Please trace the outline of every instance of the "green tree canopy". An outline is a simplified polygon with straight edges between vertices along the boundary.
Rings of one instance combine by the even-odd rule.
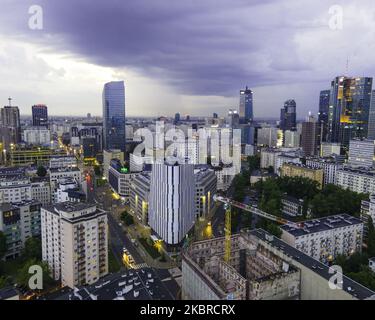
[[[47,173],[47,171],[45,167],[43,166],[38,166],[37,171],[37,175],[40,177],[45,177]]]
[[[6,241],[6,237],[3,232],[0,231],[0,261],[3,258],[6,252],[7,248]]]
[[[36,259],[41,260],[42,258],[42,248],[41,241],[39,238],[31,237],[31,238],[26,239],[24,248],[22,252],[22,257],[26,260],[32,259]]]

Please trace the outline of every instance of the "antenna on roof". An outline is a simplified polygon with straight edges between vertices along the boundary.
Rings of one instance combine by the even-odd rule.
[[[11,102],[12,98],[10,97],[8,98],[9,104],[9,106],[11,106]]]
[[[349,76],[349,57],[347,57],[346,66],[346,75]]]

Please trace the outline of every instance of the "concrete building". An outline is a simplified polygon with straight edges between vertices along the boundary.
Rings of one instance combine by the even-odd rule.
[[[355,167],[370,168],[374,166],[375,147],[374,140],[365,140],[353,139],[349,141],[349,150],[348,163],[351,167]]]
[[[327,157],[323,158],[317,157],[306,158],[306,165],[312,168],[321,169],[323,169],[324,173],[324,185],[330,184],[334,184],[335,183],[336,175],[337,171],[342,169],[344,165],[337,159],[333,157]]]
[[[333,261],[339,255],[349,256],[356,252],[361,252],[363,236],[363,222],[359,219],[346,214],[330,216],[303,222],[305,227],[298,229],[285,225],[281,226],[282,232],[281,239],[290,245],[319,261],[326,264]]]
[[[66,155],[65,151],[60,149],[61,150],[54,150],[50,148],[32,147],[34,148],[18,149],[11,149],[9,153],[10,157],[11,166],[35,165],[33,164],[39,165],[48,166],[51,157],[58,156]]]
[[[258,128],[257,133],[257,145],[260,146],[276,147],[279,146],[280,135],[282,131],[275,127],[261,127],[263,128]],[[282,141],[281,144],[282,146]]]
[[[82,176],[79,168],[77,167],[63,167],[61,168],[50,168],[49,170],[50,184],[52,189],[54,189],[57,185],[58,181],[63,178],[71,178],[75,180],[78,184],[81,184],[82,178]]]
[[[154,164],[152,169],[150,190],[149,213],[149,225],[167,244],[174,245],[179,244],[183,239],[187,233],[193,226],[195,222],[196,205],[195,202],[195,189],[194,166],[189,164],[177,164],[173,158],[163,163],[158,163]]]
[[[329,280],[333,277],[329,267],[273,236],[261,229],[255,230],[244,230],[237,234],[231,236],[231,253],[229,262],[224,261],[224,251],[225,237],[196,242],[183,252],[182,259],[182,299],[204,300],[354,300],[374,299],[375,293],[347,277],[343,275],[343,285],[342,290],[332,290],[329,285]]]
[[[215,174],[217,178],[217,190],[223,191],[227,191],[231,184],[234,177],[234,175],[229,173],[226,169],[231,169],[232,165],[220,165],[222,166],[217,166],[213,167]]]
[[[52,199],[51,194],[51,189],[48,177],[32,177],[31,180],[31,197],[33,200],[37,200],[43,204],[41,205],[45,205],[50,204]]]
[[[151,176],[149,172],[144,172],[137,175],[131,180],[130,187],[130,194],[129,198],[130,202],[130,208],[132,212],[138,219],[143,225],[148,225],[148,215],[149,197],[151,180]]]
[[[322,142],[320,146],[320,156],[323,157],[328,157],[334,155],[332,154],[339,155],[341,154],[341,145],[342,144],[338,143]]]
[[[284,133],[284,147],[289,148],[296,148],[300,147],[300,137],[301,139],[299,132],[297,131],[286,130]]]
[[[47,262],[52,272],[54,280],[61,280],[61,285],[73,288],[80,285],[91,284],[108,273],[108,247],[107,214],[102,210],[97,208],[95,204],[65,202],[51,206],[43,207],[41,211],[42,241],[42,251],[43,261]]]
[[[281,176],[294,177],[301,177],[308,178],[317,182],[320,189],[323,185],[323,177],[324,173],[323,169],[319,169],[304,165],[292,163],[284,163],[281,168],[280,170],[281,174]]]
[[[206,217],[210,213],[214,206],[215,200],[214,202],[213,197],[217,191],[217,178],[214,170],[206,168],[200,168],[194,170],[195,184],[195,195],[196,213],[196,217]]]
[[[71,156],[66,155],[62,156],[51,156],[50,160],[49,161],[49,168],[55,169],[60,168],[66,168],[77,167],[77,159],[75,156]]]
[[[17,203],[30,200],[32,199],[31,185],[29,177],[25,176],[24,171],[20,167],[18,171],[16,167],[15,170],[11,172],[10,170],[4,169],[0,169],[0,203]]]
[[[318,123],[315,118],[311,115],[310,115],[306,121],[302,123],[301,142],[301,146],[306,156],[312,156],[317,154],[318,152],[318,147],[320,135],[319,127]]]
[[[336,185],[344,189],[348,189],[355,192],[360,193],[366,193],[370,194],[375,193],[375,171],[366,169],[357,169],[348,167],[344,167],[343,169],[337,170],[335,182]]]
[[[6,259],[18,257],[20,255],[25,243],[28,238],[40,236],[41,232],[40,214],[41,210],[41,202],[30,200],[17,203],[4,203],[0,205],[0,231],[3,232],[6,238],[6,252],[4,258]]]
[[[28,128],[23,131],[23,139],[27,144],[31,145],[50,146],[51,144],[51,139],[50,130],[46,128],[42,127],[30,127],[32,128]]]
[[[18,144],[21,140],[21,132],[20,117],[19,108],[16,106],[11,106],[11,98],[9,101],[9,106],[5,106],[0,109],[0,142],[4,147],[5,150],[9,150],[12,147]]]
[[[281,204],[282,208],[281,210],[283,214],[295,217],[298,216],[302,216],[303,214],[303,209],[304,203],[303,199],[296,199],[296,198],[284,195],[281,199]]]
[[[58,180],[55,186],[54,194],[53,199],[53,203],[74,202],[80,202],[85,201],[86,197],[84,192],[80,191],[79,185],[77,181],[70,177],[68,178],[62,178]]]
[[[299,153],[281,153],[276,156],[276,160],[274,168],[274,173],[275,173],[279,175],[281,174],[281,167],[282,167],[284,163],[291,163],[298,164],[302,164],[301,159],[301,157],[297,154]]]
[[[109,150],[103,150],[103,175],[108,181],[108,174],[111,160],[113,159],[117,159],[121,161],[121,163],[124,163],[124,154],[121,150],[117,149],[113,149]]]
[[[131,173],[128,167],[124,167],[121,162],[117,159],[112,159],[110,163],[109,171],[108,176],[108,180],[109,184],[114,192],[120,196],[127,199],[130,195],[130,189],[131,181],[138,173]]]

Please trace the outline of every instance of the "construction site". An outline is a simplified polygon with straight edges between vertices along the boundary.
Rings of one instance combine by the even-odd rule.
[[[200,295],[199,299],[220,299],[253,300],[273,299],[277,300],[292,299],[298,299],[300,291],[300,271],[295,268],[269,250],[259,244],[256,238],[245,232],[231,236],[231,245],[230,256],[227,261],[225,248],[226,242],[225,237],[196,242],[190,246],[183,256],[183,274],[187,274],[190,267],[195,273],[195,277],[200,277],[200,281],[185,278],[186,282],[183,291],[186,299],[195,298]]]
[[[182,254],[182,299],[205,300],[344,300],[373,299],[375,295],[372,291],[341,274],[339,283],[340,287],[331,286],[332,272],[330,267],[307,255],[261,229],[254,230],[243,230],[239,233],[231,235],[230,242],[226,236],[192,243]]]

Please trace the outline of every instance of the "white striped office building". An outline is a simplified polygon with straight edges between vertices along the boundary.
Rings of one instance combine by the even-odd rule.
[[[149,212],[149,225],[161,238],[167,244],[173,245],[180,243],[188,232],[193,227],[195,220],[195,189],[194,166],[190,164],[181,164],[173,163],[174,159],[164,163],[157,163],[153,165],[151,177]]]

